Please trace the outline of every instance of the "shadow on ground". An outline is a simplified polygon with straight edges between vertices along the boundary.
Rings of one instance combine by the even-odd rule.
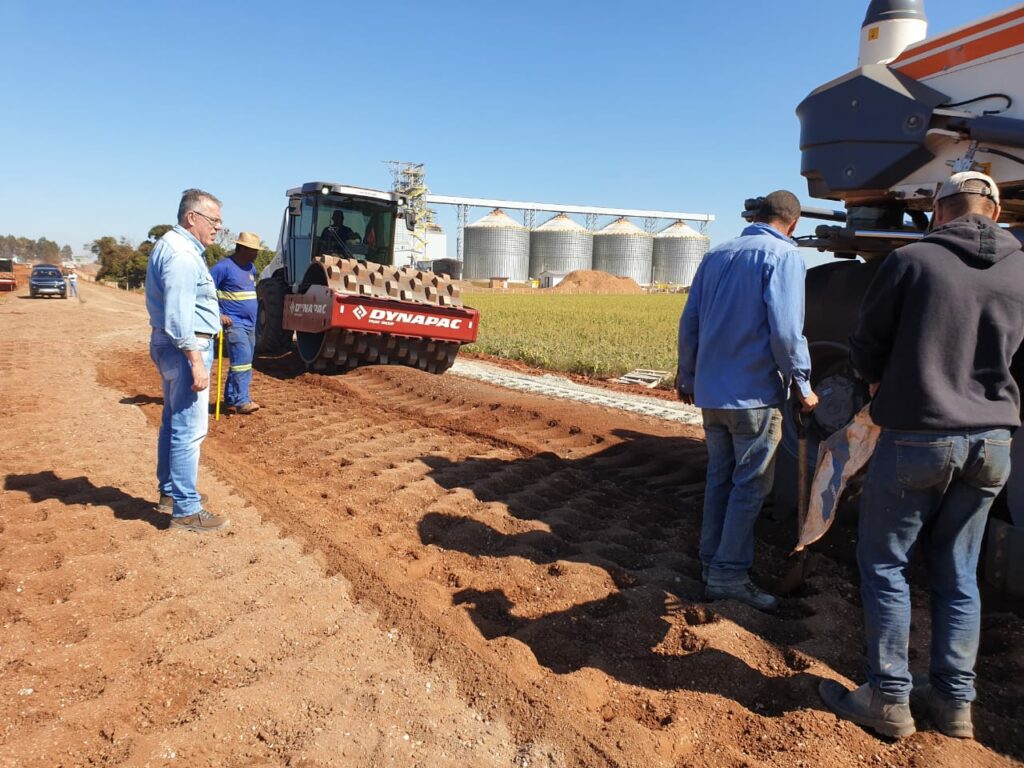
[[[134,496],[112,486],[96,486],[87,477],[61,478],[49,470],[31,474],[10,474],[5,477],[4,490],[26,492],[34,503],[55,499],[67,505],[79,504],[108,507],[118,519],[144,521],[159,529],[165,529],[169,527],[170,516],[157,511],[155,501]]]
[[[254,369],[264,374],[280,380],[288,380],[297,378],[307,373],[306,366],[293,349],[292,351],[276,355],[256,355],[253,362]]]
[[[606,571],[617,589],[611,595],[539,617],[517,615],[516,592],[530,589],[530,585],[487,590],[465,589],[452,596],[456,604],[465,606],[484,638],[512,637],[527,645],[541,664],[559,675],[592,666],[627,684],[662,690],[687,689],[727,696],[754,713],[776,716],[795,709],[820,706],[816,692],[817,677],[806,672],[812,660],[789,646],[810,636],[801,621],[811,610],[798,600],[789,600],[780,615],[772,617],[732,602],[704,607],[697,546],[701,511],[691,489],[702,480],[706,461],[702,440],[684,437],[658,437],[638,432],[618,431],[621,442],[586,458],[569,461],[549,452],[520,459],[471,458],[457,463],[440,456],[423,457],[432,479],[444,488],[468,488],[480,502],[502,502],[512,517],[544,523],[544,529],[507,534],[471,517],[431,511],[419,521],[420,541],[476,557],[523,558],[547,566],[549,576],[561,577],[565,562],[587,563]],[[733,654],[708,645],[698,627],[719,621],[719,612],[778,647],[778,653],[789,672],[771,678]]]
[[[163,406],[163,398],[142,394],[137,394],[132,396],[119,399],[119,404],[130,405],[146,405],[153,404]]]

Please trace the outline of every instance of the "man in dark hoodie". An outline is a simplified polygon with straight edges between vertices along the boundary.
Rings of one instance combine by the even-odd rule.
[[[990,177],[973,171],[955,174],[938,189],[932,231],[920,241],[895,250],[881,265],[862,305],[858,327],[851,339],[851,362],[872,390],[871,415],[882,430],[866,479],[860,511],[857,553],[865,620],[868,682],[852,692],[830,679],[820,685],[821,698],[839,715],[890,737],[905,737],[916,731],[910,704],[948,736],[973,738],[971,703],[974,699],[974,668],[980,635],[980,604],[976,571],[988,510],[1010,475],[1010,432],[1019,426],[1020,395],[1009,366],[1024,336],[1024,257],[1019,240],[996,225],[1000,212],[999,189]],[[929,571],[932,625],[929,676],[912,678],[907,665],[911,611],[907,566],[915,547],[923,550]]]

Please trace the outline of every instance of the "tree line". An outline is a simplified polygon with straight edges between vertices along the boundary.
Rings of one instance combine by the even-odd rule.
[[[144,285],[149,256],[156,243],[174,225],[168,224],[158,224],[150,228],[144,241],[137,246],[125,237],[117,238],[110,236],[101,237],[86,246],[97,258],[99,265],[97,279],[113,281],[128,288],[138,288]],[[217,240],[204,251],[204,258],[208,266],[212,266],[222,259],[233,254],[236,235],[226,228],[218,234]],[[257,271],[261,271],[276,253],[261,242],[261,249],[255,264]]]
[[[58,243],[42,237],[37,240],[12,235],[0,236],[0,258],[18,258],[25,261],[33,261],[59,265],[64,260],[71,260],[73,256],[72,251],[69,245],[60,246]]]

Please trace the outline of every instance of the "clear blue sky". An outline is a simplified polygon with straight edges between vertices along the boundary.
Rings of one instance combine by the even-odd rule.
[[[83,244],[107,234],[141,241],[152,224],[172,222],[181,190],[196,185],[223,198],[226,225],[275,243],[286,189],[304,181],[329,180],[384,189],[390,184],[384,159],[426,162],[428,183],[434,193],[713,213],[719,218],[709,231],[716,242],[735,233],[743,198],[787,187],[809,202],[799,168],[797,105],[813,88],[855,67],[859,29],[869,0],[800,0],[766,5],[756,0],[478,3],[464,2],[264,2],[0,0],[0,90],[5,106],[0,123],[0,233],[50,238],[81,252]],[[995,0],[927,0],[932,35],[1012,5]],[[454,249],[454,213],[440,211]]]

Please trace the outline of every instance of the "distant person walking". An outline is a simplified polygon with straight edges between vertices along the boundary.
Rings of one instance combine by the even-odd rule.
[[[76,271],[72,269],[69,272],[67,279],[69,291],[69,296],[72,297],[78,298],[77,277]]]
[[[891,737],[909,736],[916,730],[910,707],[927,716],[944,735],[973,738],[974,669],[980,638],[980,602],[976,572],[988,511],[1010,473],[1010,434],[1019,426],[1020,393],[1009,366],[1024,337],[1024,253],[1018,240],[995,223],[1001,213],[999,191],[992,178],[977,172],[955,173],[937,192],[931,233],[918,242],[897,249],[884,260],[868,290],[851,343],[851,362],[872,389],[871,416],[882,429],[866,478],[860,508],[857,557],[860,572],[867,655],[867,682],[852,692],[831,679],[821,682],[820,695],[835,714]],[[928,678],[912,678],[908,668],[911,604],[907,573],[911,553],[917,548],[926,558],[931,596],[931,647]]]
[[[225,393],[225,403],[230,412],[248,415],[259,411],[259,405],[252,401],[250,390],[255,342],[255,326],[257,311],[256,281],[257,275],[254,263],[259,254],[260,240],[258,235],[242,231],[235,242],[236,248],[232,255],[221,260],[210,270],[215,284],[220,310],[220,318],[228,344],[230,364]]]
[[[753,221],[739,237],[710,250],[697,270],[680,323],[677,386],[679,398],[702,409],[708,460],[700,549],[706,599],[735,599],[767,612],[778,608],[779,599],[753,585],[748,574],[753,560],[753,530],[763,502],[774,482],[774,457],[781,438],[781,410],[793,382],[804,410],[814,409],[818,401],[810,386],[810,362],[807,342],[803,335],[805,264],[791,236],[800,217],[800,203],[792,193],[782,190],[764,197]]]
[[[220,200],[198,188],[184,191],[179,206],[177,224],[160,238],[150,254],[145,285],[146,303],[152,329],[150,351],[163,382],[163,411],[158,443],[157,472],[161,508],[172,511],[171,529],[210,531],[226,527],[229,521],[204,509],[205,498],[196,489],[201,444],[208,430],[210,369],[213,357],[212,338],[222,330],[213,279],[203,257],[204,250],[213,243],[222,226]]]

